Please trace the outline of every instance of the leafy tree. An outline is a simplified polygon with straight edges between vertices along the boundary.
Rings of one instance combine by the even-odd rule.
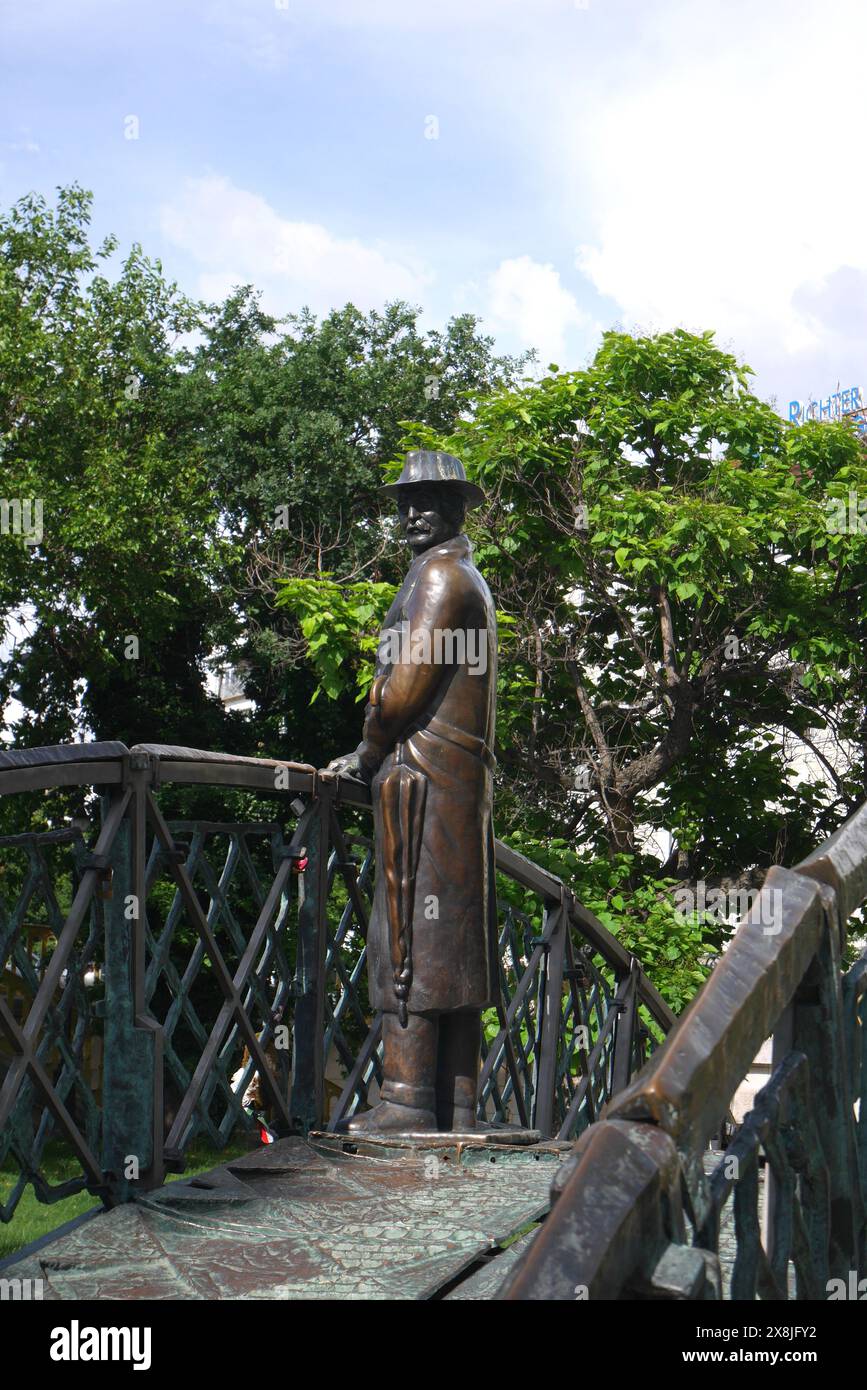
[[[0,662],[0,705],[14,696],[25,708],[13,736],[24,745],[63,741],[77,733],[284,754],[317,762],[344,744],[346,723],[356,719],[352,698],[308,712],[316,681],[304,660],[298,620],[290,609],[275,610],[276,576],[321,572],[337,556],[342,566],[388,582],[388,537],[364,519],[407,416],[439,429],[452,428],[471,396],[513,379],[521,363],[498,358],[469,315],[454,319],[443,332],[420,333],[415,310],[399,303],[365,316],[350,304],[318,323],[306,310],[281,324],[263,312],[251,287],[241,287],[221,305],[193,304],[135,245],[112,280],[106,264],[117,248],[112,238],[93,250],[89,243],[91,196],[76,186],[60,191],[55,209],[34,195],[23,199],[0,221],[0,433],[3,498],[41,500],[44,532],[38,546],[13,533],[0,536],[0,620],[19,640]],[[221,653],[240,665],[257,708],[247,717],[229,716],[203,686],[209,659]]]
[[[478,556],[502,607],[513,615],[523,642],[504,682],[500,724],[501,754],[511,785],[507,822],[528,828],[528,807],[538,807],[538,825],[565,824],[567,837],[615,853],[635,854],[637,826],[674,826],[687,870],[712,874],[746,866],[798,855],[857,805],[865,793],[863,753],[851,759],[864,717],[863,592],[867,543],[861,530],[833,530],[834,497],[867,496],[867,466],[857,432],[847,423],[791,427],[748,390],[749,371],[712,339],[679,331],[647,338],[608,332],[589,370],[551,375],[480,402],[476,415],[444,439],[417,428],[412,439],[453,449],[493,499],[477,526]],[[848,758],[828,756],[822,777],[796,787],[780,731],[819,749],[832,735]]]
[[[692,994],[725,934],[718,921],[675,913],[670,894],[676,878],[755,887],[769,863],[799,859],[864,799],[864,598],[867,516],[852,527],[850,495],[867,499],[867,463],[857,434],[848,423],[814,423],[795,430],[749,391],[749,370],[705,335],[677,331],[648,338],[609,332],[587,371],[560,372],[490,395],[448,435],[415,425],[402,443],[452,450],[487,489],[489,504],[469,518],[477,559],[511,625],[500,647],[497,833],[568,879],[585,900],[640,955],[675,1008]],[[342,649],[347,660],[360,643],[347,618],[356,600],[359,629],[367,594],[343,585]],[[820,771],[804,779],[794,775],[793,750],[815,748]],[[643,832],[665,828],[675,833],[672,854],[651,854]],[[319,630],[310,606],[306,633],[314,641]]]
[[[326,614],[337,596],[326,587],[331,572],[364,585],[360,618],[367,624],[404,567],[389,519],[379,523],[379,488],[386,462],[396,454],[407,419],[419,420],[436,430],[449,429],[489,391],[516,380],[525,359],[498,358],[470,315],[454,318],[443,331],[420,332],[415,309],[399,302],[365,315],[350,304],[318,321],[305,310],[280,324],[262,313],[249,286],[213,312],[184,382],[190,420],[198,422],[210,476],[219,498],[224,521],[238,545],[238,562],[226,581],[233,594],[236,622],[222,633],[225,650],[247,674],[246,688],[258,707],[251,727],[258,747],[277,748],[308,761],[326,760],[355,737],[358,716],[352,682],[339,673],[340,624],[327,618],[328,633],[313,648],[329,667],[327,686],[331,701],[318,703],[314,719],[308,709],[318,687],[308,658],[302,622],[316,623],[296,585],[277,603],[285,579],[316,578],[321,587],[309,592],[309,602]],[[355,653],[348,653],[346,671],[355,668]]]
[[[203,478],[201,447],[194,435],[177,438],[167,397],[178,364],[173,339],[197,326],[196,310],[134,246],[113,283],[100,270],[116,248],[111,239],[92,252],[87,240],[91,196],[75,187],[61,191],[55,211],[34,195],[24,199],[0,222],[0,419],[3,497],[40,501],[43,532],[37,546],[12,532],[0,537],[0,611],[9,635],[15,617],[27,631],[0,667],[0,703],[14,695],[26,708],[14,736],[25,745],[61,741],[88,727],[99,737],[221,742],[226,718],[201,685],[209,625],[219,616],[222,598],[213,581],[223,544],[215,532],[219,509]]]
[[[749,390],[749,371],[707,334],[607,335],[588,369],[521,379],[525,359],[499,358],[471,315],[456,318],[441,332],[420,332],[417,309],[397,303],[365,316],[350,304],[318,321],[305,310],[279,321],[266,314],[249,285],[216,306],[191,303],[136,246],[110,277],[115,241],[89,246],[90,196],[77,187],[60,190],[55,209],[31,195],[0,219],[0,465],[0,611],[7,639],[22,623],[26,634],[0,660],[0,703],[16,697],[25,711],[11,731],[19,744],[61,741],[80,733],[267,752],[321,762],[355,741],[378,626],[404,565],[389,508],[380,511],[377,488],[406,446],[443,447],[460,455],[489,498],[468,525],[500,612],[498,833],[571,880],[586,902],[646,959],[674,1005],[688,996],[720,941],[714,925],[672,916],[671,876],[717,880],[800,856],[864,799],[867,752],[866,591],[867,466],[859,439],[847,424],[812,423],[795,430]],[[217,653],[240,666],[256,709],[233,717],[203,687],[206,664]],[[44,531],[36,545],[10,527],[10,501],[40,498]],[[821,773],[797,780],[791,750],[813,748]],[[643,832],[673,829],[673,853],[650,854]]]

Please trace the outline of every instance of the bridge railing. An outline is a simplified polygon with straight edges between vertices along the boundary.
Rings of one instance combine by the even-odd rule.
[[[181,1170],[189,1144],[199,1135],[221,1149],[237,1129],[258,1123],[247,1104],[254,1081],[272,1129],[284,1134],[331,1126],[372,1098],[381,1077],[380,1018],[371,1013],[366,993],[365,940],[375,878],[367,786],[326,776],[312,766],[163,746],[102,743],[0,753],[0,798],[39,808],[33,826],[0,838],[0,1171],[15,1169],[11,1191],[0,1188],[0,1220],[9,1221],[28,1182],[46,1203],[86,1188],[111,1206],[162,1183],[167,1168]],[[675,1020],[634,959],[558,879],[498,841],[496,848],[500,934],[499,998],[485,1017],[478,1113],[489,1122],[531,1125],[547,1137],[573,1138],[594,1122]],[[59,1144],[78,1158],[80,1176],[51,1183],[47,1155]],[[86,801],[85,814],[69,815],[70,794]]]
[[[548,1220],[500,1293],[506,1299],[764,1299],[856,1297],[860,1278],[867,1273],[867,953],[846,971],[842,967],[847,922],[867,897],[867,806],[794,870],[775,867],[707,983],[643,1071],[609,1103],[603,1118],[585,1131],[555,1180],[554,1205]],[[764,1040],[773,1035],[772,1074],[723,1154],[710,1155],[707,1143],[720,1129],[733,1096]],[[730,1202],[733,1208],[732,1248],[720,1250],[721,1221]]]

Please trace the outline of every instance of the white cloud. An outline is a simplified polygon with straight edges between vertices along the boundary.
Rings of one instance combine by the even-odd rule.
[[[4,143],[2,148],[14,154],[22,154],[35,155],[40,153],[40,146],[34,138],[30,126],[20,126],[17,131],[15,139]]]
[[[867,49],[867,4],[843,0],[591,0],[586,9],[572,0],[328,0],[204,0],[188,25],[170,0],[144,7],[107,0],[46,0],[38,6],[9,6],[12,37],[27,38],[26,56],[35,65],[43,47],[64,57],[86,43],[86,72],[99,96],[99,73],[140,48],[145,71],[153,69],[155,36],[173,30],[173,52],[194,64],[188,96],[197,109],[214,103],[206,141],[197,119],[178,110],[176,152],[143,142],[138,154],[160,160],[159,179],[215,161],[235,179],[201,178],[168,195],[162,221],[167,237],[191,259],[172,272],[214,297],[247,279],[264,288],[267,306],[281,313],[308,302],[319,311],[352,298],[364,308],[398,296],[422,303],[436,319],[474,306],[510,351],[534,342],[541,354],[574,366],[590,343],[596,319],[644,328],[709,327],[760,370],[759,389],[804,396],[860,379],[867,346],[862,306],[867,305],[867,187],[859,172],[867,109],[862,53]],[[279,183],[281,122],[269,119],[284,91],[301,91],[320,158],[340,187],[346,160],[364,159],[364,181],[346,180],[346,216],[364,214],[363,237],[351,235],[362,222],[296,222]],[[261,140],[273,139],[274,156],[248,176],[234,134],[217,156],[224,123],[243,120],[250,64],[261,77]],[[442,117],[441,142],[421,140],[427,111]],[[394,245],[367,231],[412,225]],[[305,85],[309,77],[328,104],[318,109]],[[75,162],[92,143],[76,128]],[[88,186],[104,186],[104,169],[88,177]],[[143,198],[162,182],[142,182]]]
[[[421,3],[408,3],[404,0],[352,0],[331,0],[326,10],[316,12],[317,21],[349,28],[432,30],[436,29],[450,31],[471,28],[489,29],[496,25],[535,27],[546,18],[568,9],[571,0],[534,0],[533,6],[528,6],[526,0],[472,0],[469,5],[466,0],[425,0]]]
[[[565,95],[562,110],[575,195],[593,229],[577,250],[577,264],[598,291],[616,301],[625,319],[647,328],[712,327],[759,367],[774,361],[779,379],[799,363],[818,362],[833,354],[836,326],[833,318],[816,313],[818,290],[846,267],[852,275],[867,271],[867,190],[859,172],[867,106],[862,57],[867,41],[867,8],[841,0],[827,0],[821,7],[798,0],[766,0],[761,7],[732,0],[725,6],[681,3],[650,7],[627,64],[612,84],[611,66],[578,111]]]
[[[221,299],[234,285],[250,282],[263,291],[264,308],[278,315],[299,310],[304,304],[320,314],[351,301],[363,310],[382,306],[387,300],[402,299],[417,303],[423,296],[432,276],[409,256],[336,235],[320,224],[290,220],[280,215],[263,197],[237,187],[224,177],[213,175],[187,181],[178,195],[160,209],[163,235],[175,246],[188,253],[199,270],[198,292],[208,299]]]
[[[559,273],[551,264],[541,264],[526,255],[502,261],[488,279],[485,326],[500,334],[507,335],[522,347],[534,347],[538,350],[541,367],[553,361],[563,366],[568,337],[577,329],[587,337],[594,329],[591,318],[580,306],[574,295],[562,285]]]
[[[210,22],[237,28],[243,22],[265,25],[271,10],[276,18],[299,28],[381,32],[413,32],[489,30],[496,25],[520,26],[530,30],[549,17],[568,10],[574,0],[534,0],[530,7],[525,0],[456,0],[370,0],[328,0],[328,5],[293,0],[259,0],[212,0],[205,14]]]
[[[267,73],[289,68],[308,37],[328,35],[342,42],[348,34],[355,42],[394,45],[405,38],[460,34],[461,40],[489,48],[491,30],[507,28],[531,39],[550,18],[568,9],[573,0],[534,0],[531,7],[523,0],[426,0],[328,0],[327,5],[314,0],[220,0],[209,0],[202,14],[214,37],[244,63]]]

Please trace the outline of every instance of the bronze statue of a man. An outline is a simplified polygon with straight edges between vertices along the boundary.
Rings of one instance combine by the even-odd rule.
[[[499,993],[492,819],[497,643],[495,608],[487,584],[473,563],[471,546],[462,529],[467,508],[483,501],[482,489],[467,481],[461,461],[444,453],[419,451],[408,454],[399,480],[381,491],[396,495],[401,527],[414,559],[385,620],[360,744],[356,752],[331,763],[329,769],[371,779],[376,851],[376,884],[368,938],[370,1004],[383,1011],[383,1081],[379,1104],[348,1122],[349,1132],[460,1130],[475,1127],[480,1046],[480,1014]]]

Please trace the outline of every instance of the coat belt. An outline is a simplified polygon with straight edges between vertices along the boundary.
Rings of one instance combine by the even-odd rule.
[[[495,771],[497,760],[485,740],[453,725],[438,715],[432,715],[416,725],[404,735],[404,740],[410,737],[416,732],[426,732],[453,744],[479,758],[492,773]]]

